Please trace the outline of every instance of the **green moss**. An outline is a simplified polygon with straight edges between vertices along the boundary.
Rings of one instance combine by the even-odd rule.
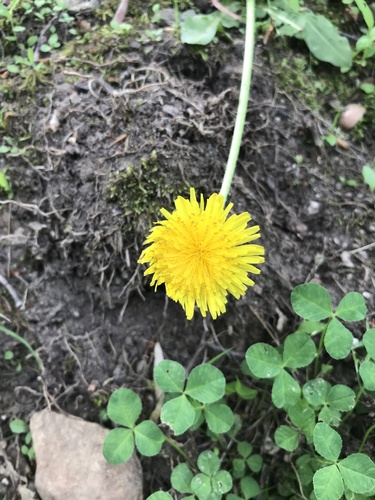
[[[104,408],[107,404],[109,399],[109,395],[106,391],[102,390],[98,390],[100,391],[97,391],[92,395],[90,399],[93,404],[96,408]]]
[[[116,11],[119,4],[118,0],[106,0],[101,6],[100,8],[94,10],[93,12],[96,18],[98,18],[104,22],[105,21],[109,21],[113,18],[114,14]]]
[[[298,56],[290,58],[287,56],[276,63],[275,70],[276,79],[278,87],[282,90],[297,96],[299,100],[313,110],[317,110],[321,107],[320,96],[319,83],[321,88],[322,83],[316,80],[316,76],[312,70],[306,58],[302,56]]]
[[[157,158],[156,152],[154,150],[148,158],[143,158],[138,166],[132,164],[128,166],[125,172],[117,172],[114,177],[110,180],[109,187],[109,199],[120,206],[126,219],[125,231],[133,230],[138,228],[139,221],[142,219],[146,230],[159,216],[159,211],[161,207],[171,208],[173,199],[178,195],[185,194],[189,191],[186,186],[181,183],[173,183],[161,171]]]
[[[277,86],[282,90],[298,98],[298,100],[311,110],[321,112],[329,100],[334,99],[339,102],[342,108],[353,102],[359,102],[365,107],[366,113],[363,118],[350,133],[351,140],[362,142],[375,122],[375,110],[373,104],[374,94],[367,95],[358,89],[357,82],[365,79],[354,69],[349,73],[343,74],[339,71],[322,65],[312,66],[307,56],[290,57],[289,50],[287,56],[274,64]],[[336,113],[332,108],[327,109],[333,121]]]

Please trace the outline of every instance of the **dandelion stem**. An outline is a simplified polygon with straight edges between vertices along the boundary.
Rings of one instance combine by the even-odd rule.
[[[255,26],[255,0],[246,0],[246,29],[243,66],[240,93],[236,119],[231,145],[223,181],[221,187],[220,194],[227,198],[232,181],[237,162],[242,139],[247,110],[250,88],[254,54]]]

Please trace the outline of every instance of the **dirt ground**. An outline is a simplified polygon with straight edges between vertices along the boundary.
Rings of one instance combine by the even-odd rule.
[[[146,232],[162,206],[171,210],[175,196],[187,194],[190,185],[207,195],[220,189],[234,123],[238,97],[243,46],[241,35],[210,50],[206,61],[192,48],[182,46],[166,32],[160,42],[131,41],[127,50],[108,49],[101,64],[83,56],[74,66],[69,58],[56,60],[49,84],[39,85],[32,95],[22,91],[0,96],[10,112],[4,134],[27,138],[18,153],[0,157],[0,167],[7,167],[15,197],[0,197],[0,270],[24,304],[19,309],[5,288],[0,288],[0,324],[21,334],[36,350],[44,366],[41,375],[24,347],[0,332],[0,437],[7,445],[1,450],[2,464],[10,462],[15,470],[0,486],[0,495],[12,500],[21,481],[33,489],[34,464],[20,453],[21,438],[12,434],[7,423],[15,417],[28,421],[32,413],[47,406],[100,423],[110,393],[121,385],[138,391],[148,412],[154,404],[149,382],[152,377],[153,345],[159,341],[166,357],[191,368],[230,347],[234,350],[217,364],[231,381],[240,373],[240,363],[248,346],[257,341],[278,343],[299,324],[291,311],[289,295],[295,285],[313,280],[327,287],[337,304],[344,293],[355,290],[366,296],[370,322],[375,322],[375,223],[374,196],[360,178],[362,166],[374,160],[374,112],[369,109],[361,125],[361,136],[351,131],[345,139],[349,148],[332,147],[323,141],[336,114],[332,103],[362,102],[359,92],[344,97],[335,85],[318,99],[316,108],[303,98],[316,81],[351,78],[324,64],[315,67],[303,47],[257,43],[254,73],[246,127],[238,167],[229,198],[236,212],[249,211],[260,228],[267,258],[255,285],[242,300],[229,300],[227,313],[215,321],[203,320],[198,313],[188,322],[181,307],[167,299],[161,287],[155,294],[137,262]],[[169,485],[170,464],[166,456],[144,461],[145,494]],[[263,453],[270,474],[284,455],[265,450],[264,435],[273,435],[272,423],[266,418],[251,427],[251,440]],[[293,82],[290,75],[298,73],[297,57],[308,61],[298,80]],[[343,361],[334,376],[350,384]],[[181,439],[194,451],[198,444],[189,433]],[[348,186],[342,178],[357,180],[357,187]],[[13,361],[4,360],[6,350],[15,353]]]

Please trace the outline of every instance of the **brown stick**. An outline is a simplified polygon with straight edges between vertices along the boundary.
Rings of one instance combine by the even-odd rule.
[[[224,6],[218,1],[220,0],[212,0],[212,5],[217,9],[227,15],[235,19],[240,21],[241,20],[241,16],[238,15],[233,12]]]
[[[112,22],[119,24],[123,23],[125,17],[128,9],[129,4],[129,0],[121,0],[121,1],[117,10],[112,20]]]

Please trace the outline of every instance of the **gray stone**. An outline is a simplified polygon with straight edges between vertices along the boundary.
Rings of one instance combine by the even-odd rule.
[[[142,500],[142,473],[139,461],[135,455],[126,463],[119,465],[112,465],[107,463],[102,454],[102,446],[105,438],[109,431],[94,423],[90,423],[81,419],[44,410],[33,415],[30,424],[37,465],[35,481],[35,486],[42,500]]]
[[[311,200],[308,205],[307,208],[307,212],[309,216],[317,215],[322,209],[322,205],[321,203],[317,201]]]
[[[176,19],[175,12],[173,8],[164,8],[159,11],[158,14],[160,18],[157,24],[161,26],[171,26],[175,23]]]
[[[100,4],[99,0],[66,0],[63,2],[67,5],[67,9],[69,12],[76,13],[87,10],[92,10],[97,8],[101,5]]]

